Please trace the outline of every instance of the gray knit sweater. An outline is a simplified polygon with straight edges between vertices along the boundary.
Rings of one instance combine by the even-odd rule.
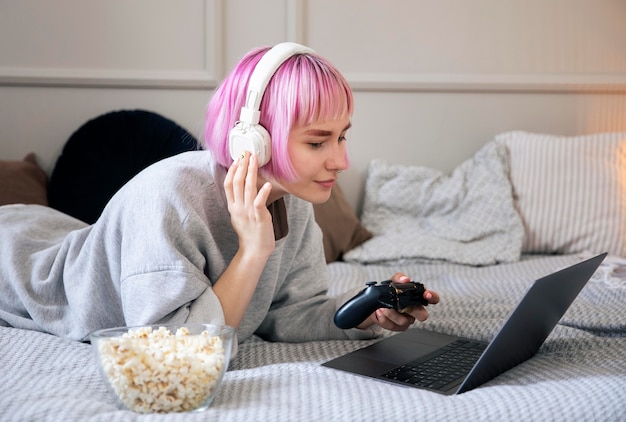
[[[34,205],[9,205],[0,207],[0,324],[46,332],[77,340],[85,339],[91,331],[104,327],[174,322],[224,322],[222,307],[211,286],[224,271],[238,248],[238,238],[232,228],[222,185],[224,174],[212,175],[209,152],[188,152],[162,161],[144,170],[129,182],[113,197],[96,223],[89,225],[50,208]],[[255,334],[269,340],[293,342],[326,339],[367,338],[375,334],[369,330],[339,330],[332,322],[334,311],[355,292],[348,292],[338,299],[326,297],[327,275],[320,228],[315,223],[311,204],[287,194],[285,198],[289,235],[277,241],[275,250],[268,261],[237,334],[240,342]]]

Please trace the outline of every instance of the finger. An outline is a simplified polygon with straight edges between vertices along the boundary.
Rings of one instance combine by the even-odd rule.
[[[416,318],[412,314],[408,313],[404,313],[395,311],[387,312],[387,317],[395,324],[401,327],[407,327],[416,322]]]
[[[244,199],[246,204],[254,204],[257,196],[257,179],[258,163],[258,159],[256,155],[251,155],[248,160],[244,187],[245,195]]]
[[[228,169],[226,176],[223,183],[227,200],[229,204],[233,203],[234,199],[233,194],[233,183],[234,175],[238,167],[241,158],[237,158]]]
[[[412,309],[410,314],[418,321],[423,322],[427,320],[429,316],[428,310],[424,307],[422,306],[418,306],[414,308],[416,309]]]
[[[257,209],[257,212],[267,212],[267,202],[272,189],[272,186],[270,182],[266,182],[261,188],[258,193],[254,201],[255,209]]]
[[[397,272],[391,278],[390,277],[391,281],[399,283],[407,283],[411,281],[409,277],[403,273],[399,272]]]
[[[407,329],[411,325],[415,322],[415,318],[413,315],[405,313],[400,313],[396,311],[387,309],[381,309],[376,310],[376,318],[380,326],[389,330],[396,331],[402,331]]]
[[[416,320],[423,322],[427,319],[429,315],[428,311],[424,306],[420,305],[412,305],[398,311],[402,314],[408,314],[412,316]]]
[[[428,302],[430,304],[435,304],[439,303],[440,299],[440,296],[435,292],[430,290],[426,290],[424,293],[424,297]]]
[[[249,158],[249,153],[245,152],[240,160],[236,170],[233,177],[233,191],[234,203],[243,203],[244,197],[244,189],[245,179],[247,175]]]

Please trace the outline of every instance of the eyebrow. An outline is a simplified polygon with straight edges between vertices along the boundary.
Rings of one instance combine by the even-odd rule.
[[[324,137],[331,136],[333,132],[329,131],[320,129],[310,129],[305,132],[305,134],[315,136]],[[352,127],[351,121],[342,131],[342,133],[346,131]]]

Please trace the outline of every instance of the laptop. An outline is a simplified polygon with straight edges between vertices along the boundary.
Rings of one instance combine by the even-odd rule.
[[[385,381],[428,390],[448,395],[464,393],[477,387],[530,358],[535,354],[574,300],[607,255],[604,253],[536,280],[490,342],[486,343],[451,335],[413,328],[386,338],[366,347],[322,364],[323,366]]]

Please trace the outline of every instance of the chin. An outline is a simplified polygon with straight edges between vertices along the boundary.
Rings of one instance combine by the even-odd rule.
[[[315,205],[322,204],[326,202],[330,199],[331,191],[329,190],[325,192],[320,192],[320,191],[313,193],[309,193],[305,195],[295,195],[297,196],[301,199],[302,199]]]

